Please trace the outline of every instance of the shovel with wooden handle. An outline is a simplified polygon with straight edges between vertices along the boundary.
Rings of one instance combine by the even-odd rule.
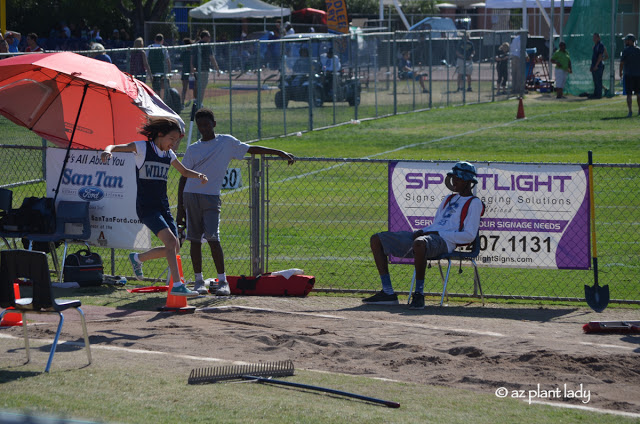
[[[598,281],[598,267],[596,241],[595,222],[595,214],[593,176],[593,168],[592,151],[588,151],[588,172],[589,184],[591,225],[592,245],[592,255],[594,275],[594,285],[591,287],[587,285],[584,286],[585,292],[585,298],[588,305],[596,312],[601,312],[607,307],[610,298],[608,285],[603,286],[599,286]]]

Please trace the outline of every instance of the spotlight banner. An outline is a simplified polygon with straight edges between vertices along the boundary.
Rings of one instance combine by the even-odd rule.
[[[81,201],[90,201],[89,210],[91,226],[91,234],[89,244],[102,247],[130,249],[149,249],[151,245],[149,229],[141,223],[136,214],[136,203],[137,185],[135,172],[135,161],[132,153],[113,153],[111,159],[105,164],[100,159],[101,151],[72,149],[61,182],[58,200]],[[52,194],[57,185],[67,149],[47,148],[46,167],[47,192]]]
[[[478,183],[474,189],[474,194],[483,201],[486,209],[480,225],[480,254],[477,260],[484,265],[498,267],[562,269],[590,269],[590,212],[587,165],[547,164],[476,164]],[[446,176],[454,163],[412,162],[393,161],[388,165],[388,231],[414,231],[431,224],[438,207],[445,198],[452,193],[445,185]],[[391,257],[391,263],[413,263],[412,259]]]

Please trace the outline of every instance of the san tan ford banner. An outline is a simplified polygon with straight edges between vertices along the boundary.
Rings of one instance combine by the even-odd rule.
[[[476,164],[478,184],[473,192],[484,202],[486,209],[480,225],[481,251],[478,261],[484,265],[500,267],[568,269],[588,269],[590,264],[588,175],[586,166],[576,165]],[[444,180],[453,163],[391,162],[389,166],[388,225],[390,231],[414,231],[430,224],[439,205],[451,192],[446,188]],[[392,258],[393,263],[412,263],[410,259]]]
[[[132,153],[114,153],[112,157],[106,164],[101,162],[100,157],[101,152],[92,150],[78,150],[72,149],[70,153],[69,161],[62,177],[58,200],[85,201],[90,202],[89,209],[91,224],[90,244],[103,247],[133,249],[151,248],[150,231],[139,220],[136,213],[136,198],[137,188],[134,157]],[[47,192],[52,193],[56,186],[59,178],[66,151],[58,148],[47,148],[47,166],[46,170]]]

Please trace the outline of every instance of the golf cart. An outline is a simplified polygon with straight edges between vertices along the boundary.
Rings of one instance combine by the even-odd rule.
[[[286,56],[284,64],[284,75],[279,76],[278,91],[275,95],[275,104],[277,108],[287,107],[289,101],[298,101],[305,102],[316,107],[322,107],[325,102],[347,102],[351,107],[360,103],[361,85],[353,72],[342,68],[339,56],[333,54],[333,44],[329,34],[314,34],[294,34],[283,38],[297,40],[286,44]]]

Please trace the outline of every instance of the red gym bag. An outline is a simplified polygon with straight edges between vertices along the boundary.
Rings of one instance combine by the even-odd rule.
[[[287,296],[304,297],[312,290],[315,283],[315,277],[306,275],[292,275],[288,279],[281,275],[271,275],[268,273],[256,277],[252,276],[227,276],[227,280],[232,295],[273,296]]]

